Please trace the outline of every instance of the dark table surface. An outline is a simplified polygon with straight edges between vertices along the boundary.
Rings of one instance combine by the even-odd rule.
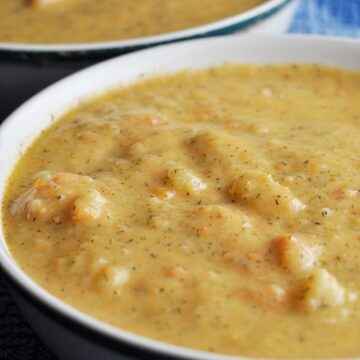
[[[3,276],[0,271],[0,360],[56,360],[56,359],[28,325],[20,311],[14,302],[9,292]]]
[[[30,327],[14,302],[8,290],[0,269],[0,360],[56,360],[55,358]],[[73,70],[72,68],[56,69],[51,69],[41,72],[41,67],[12,65],[11,63],[0,61],[0,123],[4,120],[6,116],[24,101],[31,96],[56,80],[65,76]],[[22,84],[27,84],[27,86],[22,86]]]

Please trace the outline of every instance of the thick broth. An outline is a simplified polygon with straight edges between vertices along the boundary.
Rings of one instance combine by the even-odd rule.
[[[22,158],[10,179],[4,204],[4,229],[10,250],[21,267],[35,280],[51,293],[77,308],[115,326],[163,341],[188,347],[222,353],[281,358],[334,358],[360,355],[360,286],[358,278],[360,269],[360,147],[360,74],[314,66],[274,66],[258,67],[226,65],[202,71],[190,71],[145,80],[90,102],[68,113],[43,134]]]
[[[76,43],[128,39],[170,32],[204,24],[237,14],[264,2],[264,0],[126,0],[63,0],[47,5],[32,6],[23,0],[0,0],[0,42],[30,43],[42,43],[46,44],[61,43]]]

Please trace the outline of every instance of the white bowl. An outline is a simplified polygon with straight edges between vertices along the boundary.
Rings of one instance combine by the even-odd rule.
[[[127,40],[76,44],[41,45],[0,43],[0,100],[0,121],[23,102],[46,86],[84,67],[109,58],[116,55],[122,54],[142,48],[191,38],[228,34],[234,32],[261,33],[284,33],[288,28],[295,12],[299,0],[268,0],[267,2],[237,15],[207,24],[170,33]]]
[[[125,40],[94,42],[71,44],[28,44],[0,43],[0,59],[24,59],[50,62],[62,60],[87,59],[102,59],[147,47],[181,40],[220,35],[227,34],[246,28],[272,16],[282,9],[293,0],[268,0],[263,3],[248,10],[222,19],[201,25],[172,32],[157,35],[147,36]]]
[[[154,48],[110,60],[77,73],[53,85],[32,98],[11,115],[0,128],[0,201],[2,202],[6,182],[18,159],[32,141],[56,118],[69,108],[88,96],[103,92],[115,86],[132,82],[144,75],[176,71],[185,68],[201,68],[226,62],[258,64],[281,63],[317,63],[351,69],[360,70],[360,41],[329,38],[298,36],[254,36],[226,37],[202,40],[196,40]],[[219,355],[173,346],[132,334],[99,321],[71,307],[48,293],[28,277],[20,268],[9,252],[3,234],[0,229],[0,264],[6,274],[17,301],[25,315],[38,333],[59,358],[65,360],[78,360],[153,359],[156,353],[160,358],[173,359],[192,359],[205,360],[234,359],[234,357]],[[0,222],[4,214],[0,213]]]

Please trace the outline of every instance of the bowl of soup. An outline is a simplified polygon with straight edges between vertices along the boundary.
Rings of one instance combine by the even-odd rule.
[[[185,0],[179,1],[153,0],[125,1],[109,0],[98,1],[84,0],[12,0],[1,0],[0,35],[0,58],[24,58],[50,61],[55,58],[66,60],[92,57],[102,58],[153,45],[190,38],[230,33],[250,25],[274,14],[285,6],[290,0],[209,0],[195,1]]]
[[[251,28],[249,31],[271,31],[280,33],[286,30],[296,7],[296,2],[287,0],[204,0],[200,1],[178,0],[169,1],[165,0],[105,0],[99,1],[85,0],[0,0],[0,79],[0,96],[3,100],[0,110],[0,121],[23,102],[46,86],[75,71],[107,58],[142,48],[190,38],[220,35]]]
[[[360,251],[359,228],[360,195],[359,191],[360,43],[354,40],[299,36],[244,36],[190,41],[151,49],[113,59],[84,70],[53,85],[31,99],[12,114],[0,128],[0,198],[1,202],[0,263],[17,302],[33,327],[59,359],[148,359],[156,357],[168,359],[247,359],[251,358],[304,359],[337,359],[360,357],[360,347],[358,342],[360,305],[357,271]]]

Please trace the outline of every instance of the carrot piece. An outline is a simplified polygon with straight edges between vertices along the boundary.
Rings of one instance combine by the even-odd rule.
[[[63,0],[27,0],[27,5],[34,7],[40,7],[45,6],[62,1]]]
[[[154,126],[163,124],[166,121],[160,116],[156,116],[149,114],[143,114],[145,115],[141,115],[136,118],[135,119],[135,124],[140,127],[145,126]]]
[[[193,279],[193,276],[191,272],[187,269],[181,266],[171,266],[163,268],[165,276],[171,278],[178,280],[182,282],[184,281],[188,281]]]
[[[271,249],[273,251],[276,261],[280,264],[282,264],[285,256],[285,254],[289,246],[292,241],[292,236],[288,234],[286,235],[279,236],[272,240]]]
[[[334,94],[335,96],[340,97],[347,98],[351,96],[351,94],[350,89],[346,87],[346,83],[345,85],[343,79],[339,78],[338,77],[335,81],[335,85]]]
[[[201,237],[206,236],[208,233],[208,227],[206,226],[200,226],[197,230],[197,235]]]
[[[279,286],[273,284],[269,284],[259,289],[242,289],[236,293],[239,298],[255,305],[259,307],[268,311],[275,312],[284,312],[289,309],[290,301],[289,303],[290,296],[290,292],[286,290]]]
[[[169,199],[173,198],[175,196],[175,192],[166,187],[159,186],[155,186],[150,189],[151,193],[159,197]]]

